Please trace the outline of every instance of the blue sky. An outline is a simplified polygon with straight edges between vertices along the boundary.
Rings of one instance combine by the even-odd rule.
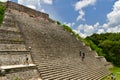
[[[98,33],[98,34],[102,33],[111,32],[120,32],[120,0],[11,0],[14,2],[25,5],[26,6],[30,7],[49,14],[50,18],[60,21],[63,24],[65,24],[71,27],[76,33],[80,34],[80,36],[84,37],[92,35],[94,33]],[[5,0],[0,0],[1,1],[7,1]]]

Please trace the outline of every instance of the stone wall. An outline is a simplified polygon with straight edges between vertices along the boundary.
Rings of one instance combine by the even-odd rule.
[[[0,35],[0,39],[9,40],[15,40],[22,41],[23,40],[22,35],[18,33],[19,34],[12,32],[8,31],[4,31],[4,34],[2,31],[4,30],[1,30]]]
[[[7,72],[6,76],[8,79],[9,80],[17,80],[15,79],[24,80],[31,80],[29,79],[34,80],[38,80],[39,76],[38,71],[37,73],[36,67],[30,67],[26,68],[18,68],[14,69],[6,70],[6,74]]]
[[[7,66],[7,68],[10,64],[12,66],[16,65],[20,65],[22,64],[27,66],[24,67],[14,68],[2,70],[0,70],[0,80],[19,80],[17,79],[22,80],[36,80],[40,79],[39,74],[36,67],[34,66],[29,66],[25,64],[27,64],[26,59],[27,58],[28,58],[28,62],[29,64],[33,64],[33,60],[32,59],[30,50],[27,48],[24,38],[24,36],[21,31],[20,26],[17,24],[20,23],[16,21],[14,17],[16,15],[10,14],[13,12],[9,10],[12,10],[12,7],[15,11],[14,7],[15,8],[17,9],[17,4],[15,7],[15,3],[12,3],[10,2],[13,6],[10,8],[8,9],[7,7],[5,14],[4,13],[4,18],[2,24],[0,28],[0,68],[1,66],[3,67]],[[34,10],[33,13],[34,15]],[[9,1],[8,3],[9,5]],[[21,13],[20,11],[19,13]]]
[[[21,33],[25,41],[25,44],[0,44],[1,47],[0,48],[1,50],[12,50],[11,53],[10,54],[6,53],[2,53],[4,52],[2,51],[1,55],[2,57],[6,54],[8,54],[4,57],[10,57],[10,56],[18,58],[18,59],[15,60],[18,61],[22,57],[24,57],[24,53],[21,56],[20,52],[26,52],[27,48],[29,48],[32,58],[33,62],[38,66],[36,66],[43,80],[99,80],[109,73],[101,61],[97,61],[99,60],[94,57],[95,56],[91,50],[91,49],[87,47],[84,43],[78,40],[72,35],[61,27],[44,19],[42,19],[47,17],[43,17],[40,15],[41,13],[34,10],[30,9],[14,3],[8,2],[9,9],[11,12],[7,15],[14,17],[11,19],[15,21],[15,25],[16,25]],[[31,74],[33,70],[31,69],[21,69],[21,71],[17,70],[13,71],[9,72],[12,74],[8,75],[5,76],[7,76],[9,80],[12,80],[14,76],[15,77],[20,77],[20,80],[24,80],[27,78],[31,78],[32,74]],[[80,51],[80,50],[85,53],[85,57],[84,61],[81,60]],[[13,52],[15,52],[16,46],[18,49],[18,50],[16,54],[17,55],[11,54]],[[39,18],[33,18],[37,16],[42,17],[43,18]],[[9,20],[11,18],[7,17],[8,19],[7,21],[10,22]],[[17,38],[21,37],[18,35],[16,35]],[[22,63],[22,61],[19,61],[19,63]],[[35,75],[33,76],[37,75],[37,74],[33,72]],[[12,32],[11,35],[12,36],[13,36]],[[18,51],[19,53],[17,56]],[[8,29],[9,28],[5,29],[8,30]],[[13,59],[12,62],[14,62]],[[35,16],[34,14],[35,12]],[[11,47],[12,45],[12,49]]]
[[[44,13],[38,11],[24,6],[19,4],[17,4],[13,2],[8,1],[6,7],[11,9],[18,10],[19,12],[23,12],[29,14],[30,17],[34,17],[35,18],[40,17],[45,19],[46,20],[50,21],[51,22],[55,22],[51,19],[50,19],[48,14]],[[8,7],[8,6],[9,6],[10,7]]]
[[[0,52],[0,65],[3,65],[1,66],[6,65],[15,65],[24,64],[26,59],[26,54],[27,56],[29,60],[28,59],[29,63],[32,63],[31,57],[28,53],[24,52]]]

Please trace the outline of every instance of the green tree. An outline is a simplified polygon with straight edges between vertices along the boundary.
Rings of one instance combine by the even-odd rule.
[[[93,35],[86,38],[86,39],[90,45],[92,49],[96,50],[100,56],[101,54],[105,56],[107,60],[111,62],[115,65],[120,66],[120,33],[105,33],[103,34],[93,34]],[[96,44],[96,48],[95,46]]]
[[[57,23],[58,25],[62,25],[61,24],[58,20]]]
[[[5,11],[5,3],[0,2],[0,24],[1,24],[3,20],[3,16]]]

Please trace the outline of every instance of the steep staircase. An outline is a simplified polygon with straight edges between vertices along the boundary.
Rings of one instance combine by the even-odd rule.
[[[6,11],[4,18],[3,24],[0,28],[0,59],[1,65],[14,65],[23,64],[25,55],[28,55],[29,59],[29,63],[33,63],[37,66],[36,67],[23,68],[21,73],[19,73],[20,71],[12,73],[8,72],[11,74],[6,74],[6,78],[11,79],[11,76],[7,76],[10,75],[14,76],[16,75],[20,75],[21,79],[21,80],[25,80],[25,75],[27,72],[27,76],[30,78],[37,75],[38,77],[37,71],[34,72],[36,73],[32,73],[36,68],[37,67],[37,69],[42,79],[43,80],[100,80],[105,76],[109,74],[108,70],[101,61],[95,58],[95,55],[93,51],[92,51],[80,41],[79,41],[70,33],[65,30],[60,26],[56,25],[55,23],[51,23],[50,19],[45,17],[40,16],[34,17],[30,16],[28,12],[26,14],[26,7],[20,5],[15,3],[9,2],[8,5],[9,5],[7,9],[11,11],[9,12]],[[85,59],[86,60],[82,61],[80,55],[80,50],[85,53]],[[32,11],[34,14],[36,11],[31,9],[27,11]],[[15,9],[13,7],[15,6],[19,6]],[[10,5],[14,5],[14,6],[9,8]],[[28,46],[29,47],[30,45],[31,49],[29,50]],[[18,9],[20,10],[15,10]]]
[[[16,21],[14,19],[14,15],[12,15],[6,10],[4,17],[4,18],[3,22],[0,28],[0,80],[14,80],[18,78],[18,79],[23,80],[27,80],[25,79],[30,80],[30,79],[34,80],[38,80],[36,79],[40,77],[39,76],[35,65],[34,66],[30,66],[33,64],[33,61],[32,61],[30,52],[25,44],[25,41],[23,35],[20,30],[19,26],[17,24],[16,26]],[[27,56],[29,60],[28,59],[29,64],[28,66],[25,62],[26,56]]]

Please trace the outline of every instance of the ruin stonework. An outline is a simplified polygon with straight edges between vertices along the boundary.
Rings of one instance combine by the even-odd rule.
[[[29,60],[28,61],[29,64],[33,64],[33,61],[31,57],[30,51],[26,45],[25,41],[24,36],[21,32],[19,25],[16,24],[20,22],[18,22],[16,21],[14,15],[9,12],[10,8],[6,8],[5,15],[4,13],[4,18],[0,28],[0,80],[14,80],[18,79],[23,80],[35,80],[40,79],[38,71],[36,67],[35,66],[29,67],[29,66],[13,68],[9,69],[9,67],[9,66],[22,65],[26,65],[25,62],[26,58],[26,54]],[[8,67],[8,68],[4,69],[2,69],[6,67]]]
[[[36,76],[37,77],[41,76],[39,77],[43,80],[99,80],[103,78],[105,76],[109,74],[109,71],[101,61],[95,57],[95,52],[90,49],[90,48],[83,44],[83,42],[78,40],[72,35],[61,27],[56,24],[52,22],[48,15],[31,9],[15,3],[11,2],[7,2],[7,8],[5,14],[3,23],[0,28],[0,55],[1,55],[0,59],[1,65],[7,65],[22,64],[24,56],[27,54],[30,60],[29,63],[33,63],[36,64],[36,67],[26,68],[21,69],[21,73],[19,68],[17,72],[17,70],[15,69],[8,72],[10,73],[5,75],[7,76],[3,79],[1,78],[0,80],[11,80],[15,77],[20,77],[20,80],[27,80],[25,79],[32,80],[37,80]],[[83,62],[81,59],[80,54],[80,50],[85,53],[85,58]],[[13,58],[15,57],[15,59],[7,59],[11,56]],[[35,16],[39,16],[39,18],[37,17],[33,17],[33,14]],[[2,57],[5,57],[4,61],[3,61]],[[29,47],[31,47],[30,51]],[[26,76],[23,75],[27,74]]]
[[[48,14],[37,11],[32,9],[19,4],[13,3],[15,2],[8,1],[6,5],[6,7],[9,7],[10,9],[19,10],[17,11],[26,13],[31,17],[40,17],[45,19],[46,20],[50,21],[51,22],[55,22],[51,19],[50,19]]]

